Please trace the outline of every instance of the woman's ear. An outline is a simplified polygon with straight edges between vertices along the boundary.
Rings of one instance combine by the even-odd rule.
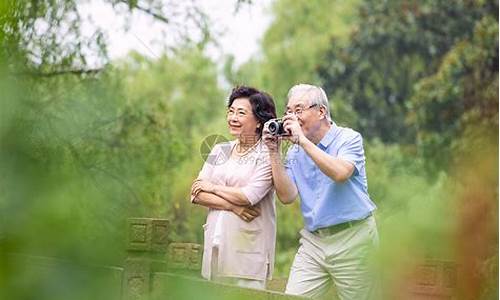
[[[259,123],[257,123],[255,131],[257,132],[255,133],[261,133],[261,129],[260,131],[261,124]]]

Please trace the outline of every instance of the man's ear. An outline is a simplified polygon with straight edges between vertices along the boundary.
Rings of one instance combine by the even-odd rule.
[[[326,109],[325,107],[321,105],[319,108],[320,113],[321,117],[321,119],[327,118],[326,117]]]

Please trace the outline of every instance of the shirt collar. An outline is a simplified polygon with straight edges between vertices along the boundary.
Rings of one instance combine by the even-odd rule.
[[[335,122],[332,121],[332,122],[331,126],[329,130],[321,140],[318,145],[319,145],[323,146],[321,147],[326,149],[333,141],[338,134],[339,133],[339,129]]]

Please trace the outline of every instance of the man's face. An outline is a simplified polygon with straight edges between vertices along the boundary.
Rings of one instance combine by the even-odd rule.
[[[320,125],[321,115],[320,109],[317,104],[312,104],[308,97],[301,96],[291,97],[288,102],[286,108],[286,114],[293,114],[296,116],[304,134],[306,137],[310,137],[312,133],[318,129]]]

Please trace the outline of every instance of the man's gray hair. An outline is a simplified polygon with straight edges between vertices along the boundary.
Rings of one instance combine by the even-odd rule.
[[[319,107],[323,106],[326,111],[326,116],[327,120],[331,123],[332,122],[327,95],[321,87],[313,85],[307,84],[297,84],[290,89],[287,96],[287,102],[293,97],[298,97],[310,101],[310,105],[316,104]]]

